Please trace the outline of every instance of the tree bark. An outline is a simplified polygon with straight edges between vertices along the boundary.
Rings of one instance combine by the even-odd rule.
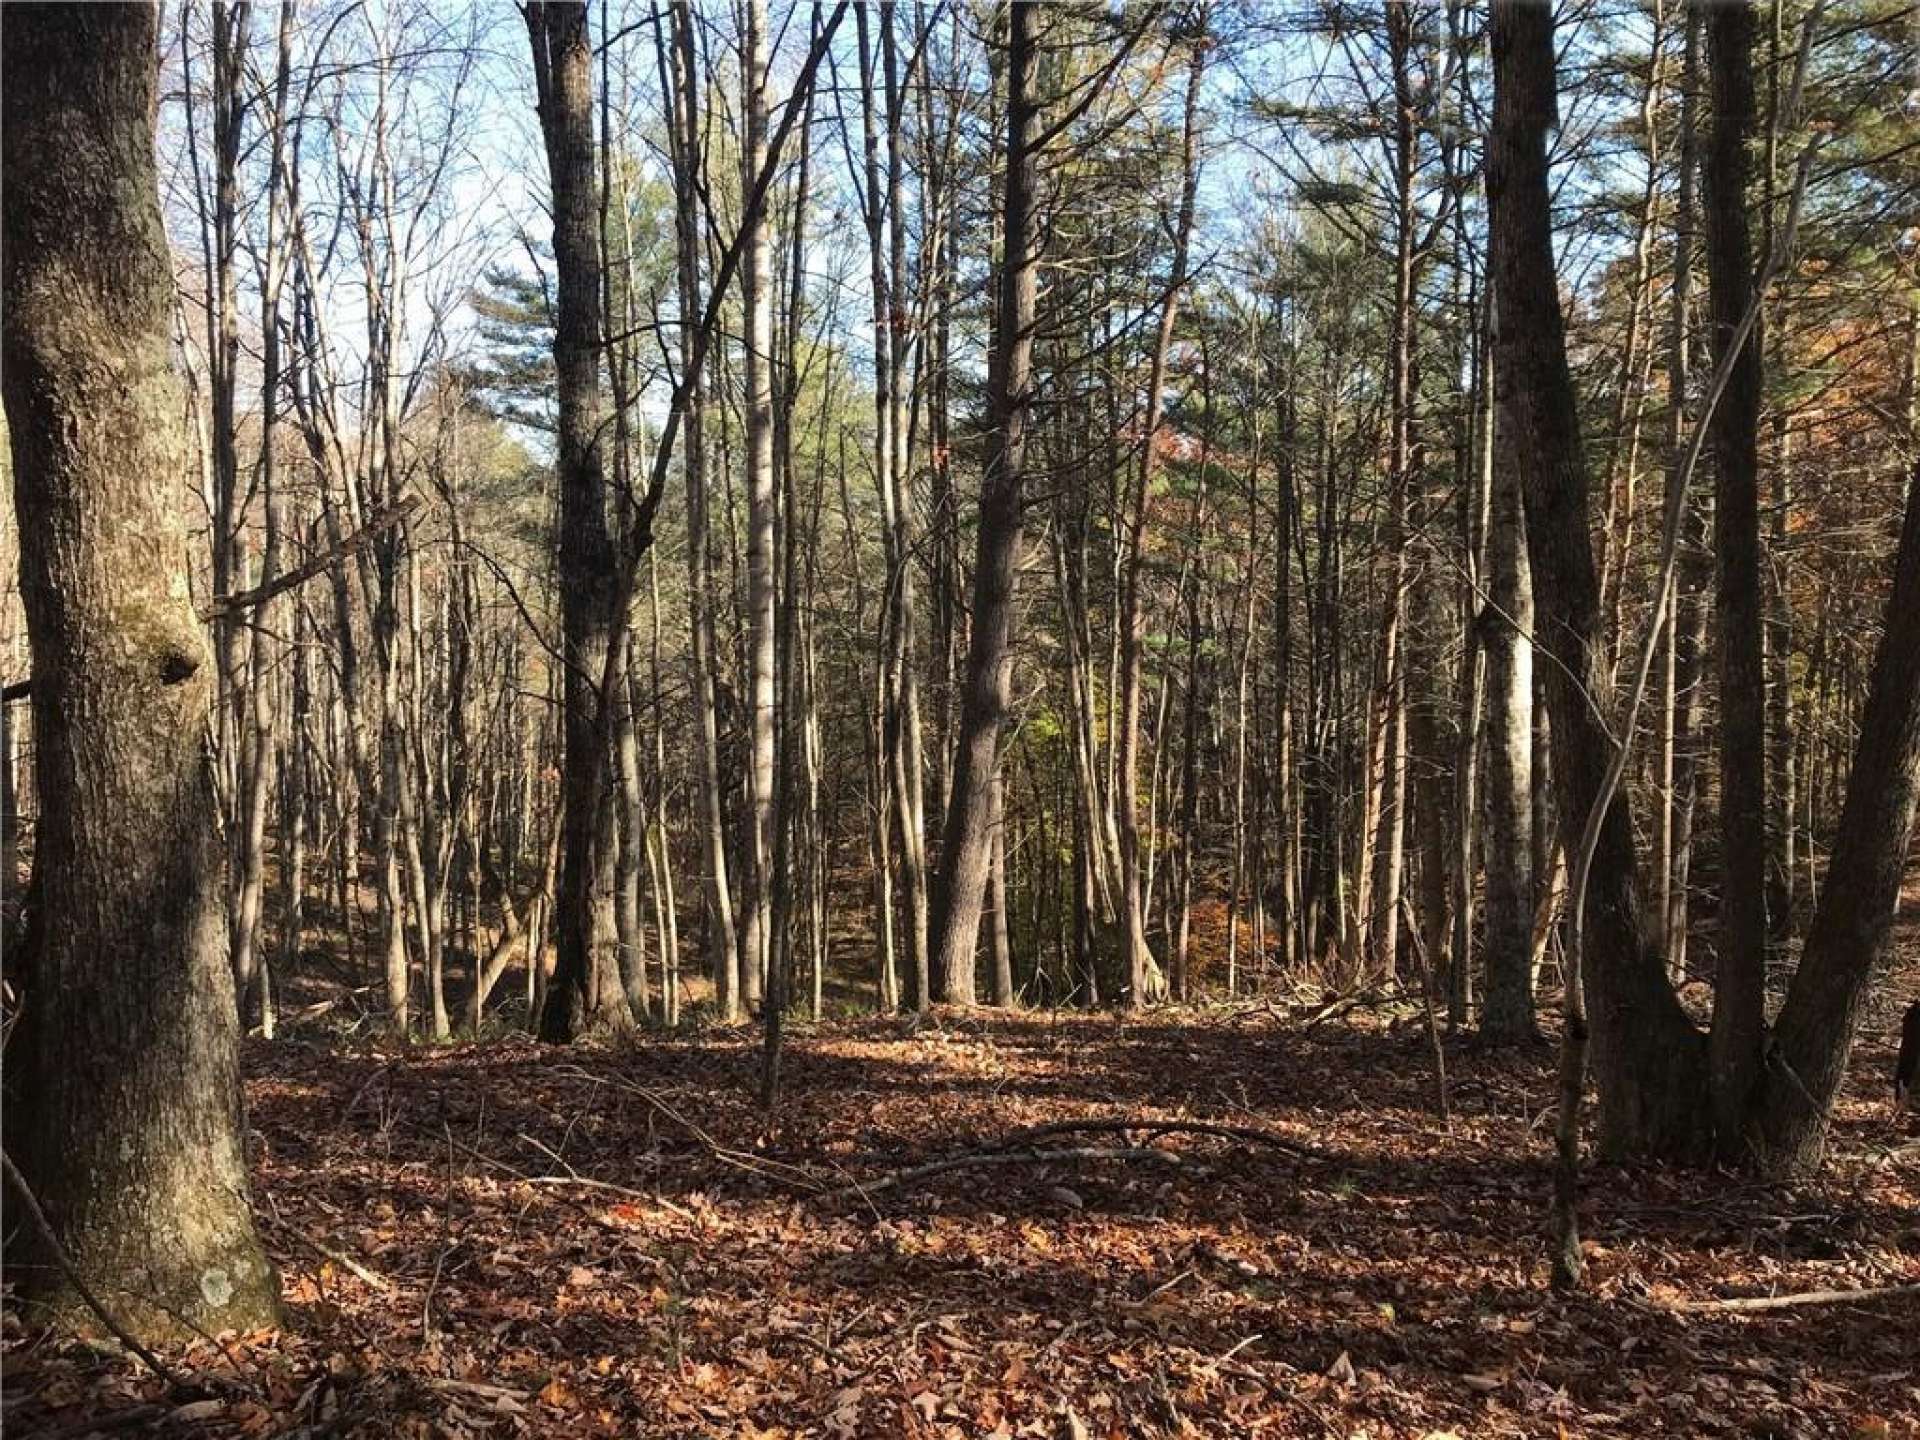
[[[1722,1149],[1739,1146],[1740,1123],[1756,1083],[1765,1023],[1767,813],[1765,684],[1760,552],[1757,432],[1761,395],[1763,336],[1757,319],[1739,352],[1708,426],[1715,476],[1714,536],[1718,640],[1721,881],[1713,1014],[1709,1045],[1716,1129]],[[1703,173],[1713,361],[1720,367],[1752,300],[1754,264],[1747,216],[1748,146],[1756,112],[1752,60],[1754,10],[1745,0],[1708,7],[1706,31],[1713,119]]]
[[[1496,375],[1503,452],[1522,477],[1528,549],[1537,606],[1536,642],[1549,658],[1545,686],[1551,723],[1554,782],[1563,844],[1570,855],[1578,853],[1586,820],[1599,796],[1614,744],[1596,709],[1609,695],[1597,582],[1589,525],[1589,486],[1554,265],[1546,138],[1556,110],[1552,12],[1521,0],[1498,0],[1492,13],[1496,96],[1488,159],[1491,269],[1497,305]],[[1660,956],[1644,936],[1631,828],[1625,802],[1617,795],[1603,818],[1588,885],[1584,1013],[1568,1016],[1575,1027],[1590,1025],[1602,1153],[1699,1158],[1708,1129],[1700,1100],[1705,1085],[1704,1048],[1666,981]]]
[[[1698,662],[1704,643],[1693,526],[1689,524],[1679,584],[1671,598],[1665,636],[1660,767],[1662,801],[1656,856],[1660,900],[1658,928],[1670,975],[1684,974],[1694,767],[1689,746],[1697,694]],[[1689,327],[1695,223],[1696,116],[1701,23],[1700,10],[1689,6],[1685,17],[1679,117],[1678,176],[1667,345],[1668,415],[1666,438],[1669,485],[1679,483],[1684,451],[1684,427],[1692,346]]]
[[[973,615],[951,800],[945,817],[941,874],[932,932],[937,937],[934,966],[952,992],[971,998],[980,921],[991,869],[993,787],[999,764],[1000,731],[1009,703],[1013,606],[1021,534],[1039,253],[1034,213],[1038,187],[1035,5],[1011,6],[1002,259],[989,387],[990,431],[981,497],[973,598]]]
[[[612,787],[602,783],[606,734],[598,713],[615,596],[615,557],[607,522],[607,489],[600,443],[601,254],[594,174],[591,56],[585,4],[542,3],[526,9],[550,177],[557,298],[554,353],[558,398],[559,578],[564,646],[561,859],[555,916],[556,966],[539,1021],[542,1038],[563,1043],[590,1031],[625,1028],[632,1019],[620,982],[613,932]]]
[[[770,227],[763,211],[746,217],[741,274],[745,325],[745,384],[748,601],[747,645],[749,705],[747,803],[740,849],[746,868],[740,939],[743,996],[749,1006],[758,1006],[767,970],[774,805],[775,741],[775,562],[776,496],[773,449],[772,316]],[[764,164],[767,140],[766,0],[747,0],[742,61],[747,126],[743,151],[743,188],[750,187]]]
[[[1017,1003],[1012,954],[1010,897],[1008,880],[1007,825],[1004,796],[1004,774],[996,774],[992,802],[991,902],[992,916],[989,928],[992,960],[991,1001],[995,1007],[1009,1008]]]
[[[700,293],[701,110],[690,6],[672,6],[670,11],[671,45],[662,37],[660,59],[664,87],[672,94],[668,129],[673,142],[676,256],[680,314],[679,341],[686,432],[683,468],[687,499],[688,604],[695,715],[696,829],[705,900],[708,953],[721,1019],[731,1023],[740,1017],[738,947],[728,867],[720,768],[715,659],[717,648],[712,600],[705,439],[705,368],[699,363],[694,326],[703,309]]]
[[[1533,635],[1536,623],[1523,502],[1523,473],[1518,465],[1493,463],[1488,534],[1488,599],[1481,619],[1487,660],[1485,831],[1486,987],[1479,1032],[1492,1042],[1511,1043],[1531,1037],[1536,1031],[1531,956],[1535,880],[1532,861]],[[1497,366],[1486,382],[1498,389],[1502,379]]]
[[[31,655],[38,796],[36,895],[23,947],[26,1005],[6,1052],[10,1152],[52,1220],[60,1247],[92,1288],[114,1292],[121,1319],[149,1337],[272,1325],[278,1318],[277,1282],[252,1229],[242,1137],[233,979],[229,966],[213,781],[204,741],[215,661],[189,598],[180,492],[188,470],[183,389],[169,367],[170,266],[158,199],[153,139],[157,12],[148,5],[46,5],[0,11],[4,104],[4,383]],[[56,1323],[89,1330],[95,1319],[30,1227],[11,1257],[24,1296]]]
[[[906,911],[910,989],[923,1005],[932,989],[923,774],[923,746],[916,635],[916,572],[921,562],[910,478],[909,363],[908,276],[902,139],[903,99],[894,26],[897,5],[879,6],[882,62],[887,106],[887,217],[891,302],[884,322],[891,335],[887,353],[892,372],[886,386],[891,412],[888,424],[893,440],[886,483],[895,580],[892,589],[895,613],[890,635],[895,669],[893,779],[899,821],[902,895]]]

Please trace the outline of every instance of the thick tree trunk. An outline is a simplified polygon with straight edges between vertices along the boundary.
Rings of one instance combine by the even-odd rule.
[[[4,385],[31,652],[38,797],[36,896],[23,949],[26,1004],[7,1049],[8,1149],[48,1213],[71,1264],[136,1329],[152,1337],[253,1328],[278,1320],[277,1283],[252,1229],[242,1140],[236,1022],[205,730],[216,662],[188,597],[185,529],[177,507],[188,468],[181,387],[169,369],[170,266],[158,201],[152,127],[157,12],[147,5],[44,5],[0,11],[4,104]],[[24,1296],[55,1321],[86,1330],[95,1323],[31,1226],[20,1227],[9,1263]]]
[[[1608,703],[1608,676],[1589,523],[1589,487],[1554,266],[1546,137],[1556,107],[1552,13],[1522,0],[1497,0],[1492,33],[1497,95],[1488,169],[1492,277],[1497,308],[1496,378],[1503,453],[1523,479],[1528,548],[1537,609],[1536,638],[1549,657],[1545,682],[1552,731],[1554,779],[1563,844],[1577,855],[1586,821],[1600,794],[1613,742],[1594,707]],[[1600,1092],[1600,1144],[1604,1153],[1698,1158],[1711,1127],[1703,1104],[1705,1049],[1667,983],[1661,958],[1644,936],[1631,828],[1625,802],[1617,795],[1605,813],[1589,878],[1584,968],[1587,1015],[1569,1017],[1591,1025],[1593,1063]]]

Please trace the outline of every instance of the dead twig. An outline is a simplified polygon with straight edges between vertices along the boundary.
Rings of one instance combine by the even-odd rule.
[[[507,1401],[516,1405],[529,1399],[531,1391],[483,1382],[437,1377],[429,1377],[425,1380],[428,1387],[437,1391],[462,1395],[491,1402]]]
[[[1337,998],[1321,1007],[1301,1025],[1301,1036],[1308,1037],[1323,1024],[1356,1009],[1370,1008],[1395,1002],[1404,997],[1398,990],[1384,991],[1377,989],[1367,989],[1354,994]]]
[[[567,1173],[563,1176],[522,1176],[526,1182],[532,1184],[569,1184],[619,1195],[629,1199],[658,1207],[688,1221],[694,1221],[698,1218],[691,1211],[657,1194],[581,1175],[569,1164],[530,1136],[522,1134],[522,1138],[550,1155],[563,1166]]]
[[[1055,1122],[1014,1132],[1003,1143],[1010,1146],[1026,1146],[1038,1141],[1071,1134],[1139,1133],[1149,1139],[1172,1134],[1194,1134],[1263,1146],[1306,1159],[1328,1161],[1333,1158],[1309,1144],[1298,1142],[1257,1127],[1193,1120],[1167,1120],[1122,1117]]]
[[[531,1175],[508,1163],[457,1140],[453,1144],[484,1164],[528,1185],[571,1186],[616,1194],[629,1199],[658,1207],[689,1221],[694,1221],[698,1218],[685,1208],[656,1194],[580,1175],[557,1153],[523,1132],[516,1132],[517,1136],[552,1158],[569,1173],[561,1175]]]
[[[1903,1284],[1893,1286],[1835,1290],[1818,1290],[1770,1296],[1732,1297],[1704,1300],[1670,1302],[1658,1308],[1677,1313],[1760,1312],[1812,1306],[1865,1303],[1889,1300],[1920,1298],[1920,1284]]]
[[[407,496],[367,521],[357,530],[326,550],[263,586],[251,590],[213,597],[198,611],[200,620],[210,622],[235,612],[259,605],[314,578],[358,552],[387,530],[409,519],[419,509],[421,502],[417,496]],[[0,686],[0,705],[30,698],[35,680],[29,677]]]
[[[287,1235],[323,1259],[330,1261],[352,1274],[370,1287],[383,1293],[391,1293],[395,1287],[392,1281],[345,1253],[317,1241],[291,1223],[269,1213],[265,1218],[277,1226]]]
[[[1149,1161],[1176,1166],[1186,1163],[1172,1152],[1152,1147],[1105,1147],[1087,1146],[1046,1149],[990,1150],[971,1152],[892,1172],[867,1182],[856,1182],[821,1194],[818,1198],[828,1200],[863,1198],[961,1170],[995,1166],[1093,1160]]]
[[[444,1270],[445,1263],[455,1244],[452,1235],[452,1215],[456,1192],[454,1160],[454,1143],[450,1129],[442,1120],[447,1142],[446,1182],[441,1215],[441,1233],[431,1277],[422,1297],[420,1319],[423,1345],[431,1346],[433,1342],[432,1307]]]
[[[606,1085],[641,1099],[659,1114],[687,1132],[717,1161],[767,1179],[813,1193],[821,1192],[821,1182],[816,1176],[801,1167],[720,1145],[708,1132],[682,1115],[653,1092],[641,1086],[609,1076],[598,1075],[579,1066],[557,1066],[553,1073]]]
[[[1444,1045],[1439,1028],[1434,995],[1434,977],[1426,947],[1406,899],[1402,897],[1400,913],[1406,917],[1408,934],[1419,966],[1424,1015],[1435,1069],[1436,1103],[1441,1120],[1450,1133],[1452,1127],[1450,1095]]]

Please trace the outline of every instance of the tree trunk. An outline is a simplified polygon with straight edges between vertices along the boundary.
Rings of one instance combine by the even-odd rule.
[[[717,717],[715,622],[713,614],[705,454],[705,370],[698,360],[691,318],[701,314],[700,275],[701,112],[690,8],[678,5],[671,9],[672,47],[660,61],[672,98],[669,131],[673,139],[677,273],[681,315],[680,352],[685,398],[686,434],[683,467],[687,498],[688,603],[695,714],[696,832],[707,911],[706,924],[709,959],[720,1017],[729,1023],[739,1019],[741,1005],[736,931],[728,870]]]
[[[1203,32],[1193,38],[1184,105],[1180,203],[1173,234],[1172,268],[1149,368],[1140,454],[1128,514],[1119,628],[1120,656],[1118,767],[1122,917],[1125,926],[1129,1008],[1139,1008],[1165,997],[1167,981],[1148,943],[1139,789],[1140,712],[1145,618],[1141,589],[1149,502],[1157,458],[1157,440],[1163,411],[1165,374],[1180,303],[1187,282],[1189,244],[1194,220],[1198,182],[1199,101],[1208,46]]]
[[[539,1021],[542,1038],[563,1043],[592,1030],[625,1028],[632,1020],[618,976],[612,912],[614,854],[611,787],[602,783],[605,734],[598,715],[614,598],[614,552],[606,520],[607,490],[600,443],[600,238],[594,176],[591,56],[585,4],[548,3],[526,10],[551,184],[557,299],[554,354],[558,400],[559,575],[564,651],[561,875],[555,911],[556,966]]]
[[[762,210],[746,217],[747,231],[743,238],[742,298],[746,319],[745,354],[746,481],[747,497],[749,723],[746,824],[740,847],[746,871],[740,944],[743,997],[750,1006],[758,1006],[768,967],[775,769],[775,560],[776,498],[773,446],[771,227]],[[743,156],[743,190],[750,188],[764,164],[767,142],[767,59],[761,52],[767,41],[767,0],[747,0],[742,62],[747,115]]]
[[[1657,924],[1670,975],[1683,976],[1687,933],[1687,861],[1690,845],[1694,765],[1687,754],[1696,690],[1698,659],[1703,643],[1692,525],[1682,541],[1689,547],[1680,569],[1681,582],[1670,597],[1663,656],[1660,774],[1662,800],[1656,854],[1660,900]],[[1678,179],[1667,342],[1668,416],[1666,438],[1669,485],[1678,483],[1685,449],[1683,444],[1691,350],[1689,326],[1697,160],[1696,117],[1701,20],[1699,8],[1689,6],[1685,18],[1679,118]]]
[[[1823,893],[1809,928],[1801,958],[1763,1059],[1757,1113],[1747,1135],[1760,1168],[1782,1175],[1817,1165],[1862,1006],[1886,950],[1914,830],[1916,799],[1920,797],[1920,627],[1910,618],[1920,613],[1920,465],[1911,474],[1894,580]]]
[[[0,941],[12,939],[12,931],[7,929],[17,898],[19,851],[19,815],[16,782],[16,747],[14,722],[10,717],[10,704],[0,700]]]
[[[632,672],[633,648],[630,640],[616,682],[618,708],[613,739],[611,780],[615,790],[615,840],[617,846],[614,901],[619,975],[629,1008],[637,1019],[652,1015],[642,914],[641,875],[645,860],[646,815],[642,788]]]
[[[8,7],[0,18],[4,71],[4,385],[30,647],[38,791],[36,897],[22,951],[26,1004],[6,1052],[10,1152],[48,1214],[70,1262],[133,1328],[155,1338],[276,1324],[278,1285],[252,1229],[242,1137],[233,979],[229,969],[213,782],[204,742],[215,660],[188,598],[185,527],[176,506],[188,468],[181,387],[169,368],[170,266],[158,199],[153,142],[157,13],[149,5]],[[21,1226],[12,1265],[24,1297],[57,1323],[88,1330],[95,1322],[33,1228]]]
[[[1721,880],[1713,1014],[1709,1043],[1715,1126],[1726,1159],[1738,1159],[1740,1124],[1757,1080],[1765,1021],[1767,817],[1765,764],[1767,751],[1757,448],[1763,342],[1757,319],[1739,352],[1708,426],[1715,480],[1714,535],[1718,640]],[[1704,170],[1704,210],[1714,362],[1720,367],[1753,297],[1753,264],[1747,212],[1748,144],[1756,113],[1752,60],[1754,9],[1748,3],[1715,5],[1707,10],[1706,33],[1712,100],[1712,123]]]
[[[1545,685],[1551,722],[1554,778],[1562,841],[1576,855],[1610,761],[1612,740],[1593,706],[1608,702],[1608,676],[1589,523],[1589,486],[1554,265],[1546,138],[1556,108],[1552,15],[1524,0],[1496,0],[1493,31],[1496,96],[1488,171],[1492,279],[1497,303],[1496,377],[1503,453],[1522,478],[1529,558],[1535,590],[1537,640],[1549,657]],[[1633,840],[1625,801],[1617,795],[1604,816],[1589,878],[1584,970],[1586,1015],[1569,1016],[1574,1025],[1590,1024],[1602,1153],[1698,1158],[1706,1136],[1704,1048],[1666,981],[1661,958],[1643,934]]]
[[[1003,241],[989,389],[990,431],[981,497],[970,639],[952,792],[944,827],[941,874],[932,933],[937,937],[934,966],[951,993],[970,998],[974,992],[974,960],[991,867],[993,786],[999,765],[1000,732],[1009,703],[1013,606],[1021,534],[1038,264],[1036,116],[1036,6],[1011,6]]]
[[[1488,599],[1481,620],[1487,663],[1485,834],[1486,986],[1479,1032],[1491,1041],[1510,1043],[1531,1037],[1536,1030],[1531,957],[1535,880],[1532,860],[1533,648],[1536,620],[1522,495],[1523,473],[1517,465],[1496,463],[1498,440],[1488,458],[1493,467],[1487,543]],[[1497,390],[1503,379],[1497,367],[1486,381]],[[1493,322],[1497,330],[1504,323],[1504,313]]]
[[[925,835],[922,731],[916,642],[916,572],[921,562],[910,476],[908,282],[902,139],[903,100],[894,27],[897,6],[878,7],[887,111],[887,211],[891,302],[884,323],[891,333],[887,353],[892,372],[886,386],[890,404],[891,468],[886,480],[895,577],[893,588],[895,614],[890,637],[895,656],[895,742],[892,761],[894,787],[899,818],[902,891],[906,910],[910,986],[919,1004],[931,996],[930,911]]]
[[[990,929],[992,965],[991,995],[993,1006],[1010,1008],[1017,1002],[1013,969],[1005,803],[1004,798],[1004,775],[996,773],[992,802],[992,824],[993,828],[991,890],[992,915]]]

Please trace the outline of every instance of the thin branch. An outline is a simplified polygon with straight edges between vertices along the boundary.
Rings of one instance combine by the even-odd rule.
[[[210,623],[232,612],[256,606],[300,586],[360,551],[379,535],[411,518],[422,504],[417,496],[406,496],[318,555],[264,585],[254,589],[212,598],[196,612],[200,620]],[[34,680],[30,677],[0,687],[0,704],[12,703],[31,697]]]
[[[996,1150],[972,1152],[892,1172],[868,1182],[855,1182],[820,1194],[822,1200],[864,1198],[950,1173],[969,1169],[1022,1164],[1041,1164],[1081,1160],[1151,1161],[1178,1167],[1186,1163],[1174,1152],[1150,1147],[1106,1147],[1088,1146],[1046,1149]]]
[[[1892,1286],[1836,1290],[1819,1290],[1758,1297],[1731,1297],[1715,1299],[1671,1302],[1659,1308],[1675,1313],[1692,1314],[1723,1312],[1753,1313],[1803,1307],[1842,1304],[1860,1304],[1887,1300],[1920,1298],[1920,1284],[1903,1284]]]
[[[114,1317],[81,1276],[60,1241],[33,1190],[4,1149],[0,1149],[0,1163],[6,1180],[12,1183],[27,1209],[29,1216],[61,1272],[83,1302],[117,1340],[143,1362],[176,1393],[190,1388]]]

